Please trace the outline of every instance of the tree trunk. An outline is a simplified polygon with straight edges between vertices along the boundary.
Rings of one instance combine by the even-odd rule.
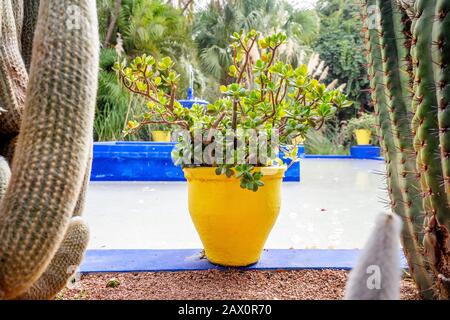
[[[116,25],[120,12],[121,8],[122,0],[116,0],[115,2],[115,6],[114,11],[111,17],[110,16],[110,21],[107,32],[104,42],[104,47],[107,47],[110,43],[114,31],[116,27]]]

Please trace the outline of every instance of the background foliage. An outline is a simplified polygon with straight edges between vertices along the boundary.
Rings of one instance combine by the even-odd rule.
[[[288,35],[288,41],[280,54],[284,60],[294,66],[308,62],[313,53],[318,53],[329,70],[325,83],[330,83],[336,78],[340,84],[346,84],[346,92],[355,105],[340,112],[336,121],[326,125],[323,131],[309,135],[307,147],[311,152],[336,153],[345,153],[352,139],[345,139],[343,124],[363,110],[370,111],[367,74],[362,47],[360,9],[358,0],[319,0],[315,9],[296,9],[286,0],[211,0],[199,10],[198,1],[128,0],[97,0],[100,26],[100,35],[103,45],[101,52],[101,65],[95,127],[95,140],[149,139],[149,135],[145,132],[138,136],[122,136],[127,122],[142,111],[142,101],[131,97],[120,84],[112,67],[115,61],[130,60],[144,53],[150,54],[157,58],[165,56],[171,57],[181,78],[177,92],[177,99],[184,98],[189,84],[189,71],[193,70],[195,81],[194,86],[197,97],[213,102],[221,97],[220,84],[228,84],[233,80],[227,75],[233,53],[229,48],[232,34],[237,31],[254,29],[265,35],[282,31]],[[252,54],[253,62],[259,58],[260,53],[256,49]]]

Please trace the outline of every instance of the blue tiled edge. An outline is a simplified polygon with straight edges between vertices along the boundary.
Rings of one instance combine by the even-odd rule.
[[[181,167],[174,165],[172,160],[171,153],[176,143],[135,142],[101,142],[94,144],[94,153],[91,177],[91,181],[185,181],[184,174]],[[297,163],[289,168],[285,175],[284,181],[291,182],[300,182],[300,163]],[[299,148],[300,157],[304,152],[304,148]]]
[[[94,144],[94,157],[91,180],[95,181],[185,181],[184,175],[181,167],[177,167],[172,163],[171,153],[176,143],[134,142],[103,142]],[[332,155],[305,155],[305,150],[304,146],[299,146],[299,158],[334,159],[359,159],[384,160],[380,155],[380,148],[373,146],[355,146],[351,148],[351,154],[348,156]],[[296,163],[286,172],[284,181],[291,182],[301,182],[301,168],[300,163]]]
[[[166,272],[189,271],[196,271],[216,269],[217,270],[226,270],[226,268],[216,266],[209,263],[206,259],[201,257],[201,250],[195,249],[189,249],[187,250],[88,250],[83,263],[80,268],[81,273],[127,272]],[[358,250],[281,250],[265,250],[259,263],[249,267],[241,269],[248,270],[291,270],[314,269],[319,270],[328,269],[351,270],[355,264],[360,251]],[[407,265],[402,254],[402,267],[406,269]]]

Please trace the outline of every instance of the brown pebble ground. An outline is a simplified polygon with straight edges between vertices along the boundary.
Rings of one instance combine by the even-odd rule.
[[[143,273],[112,273],[83,275],[73,289],[66,289],[58,295],[56,299],[69,300],[212,300],[334,300],[343,298],[348,272],[337,270],[266,271],[223,271],[212,270],[206,271]],[[402,283],[402,299],[409,300],[419,299],[414,284],[408,279],[404,279]]]

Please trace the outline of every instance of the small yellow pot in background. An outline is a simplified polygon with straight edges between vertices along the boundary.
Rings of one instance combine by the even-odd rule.
[[[171,142],[171,132],[169,131],[151,131],[152,139],[152,141],[157,142]]]
[[[206,255],[209,261],[215,264],[230,267],[242,267],[251,265],[259,261],[266,241],[279,215],[281,203],[281,186],[286,167],[257,168],[264,174],[262,181],[266,184],[256,192],[249,191],[241,188],[239,179],[233,178],[228,178],[224,175],[217,176],[214,168],[200,167],[202,168],[185,168],[184,171],[188,184],[189,211],[194,224],[204,246]]]
[[[356,135],[356,140],[358,145],[370,145],[371,137],[371,131],[367,129],[359,129],[354,131],[355,137]]]
[[[298,138],[297,136],[294,140],[293,138],[292,144],[295,145],[303,145],[305,141],[305,138],[304,138],[300,136]]]

